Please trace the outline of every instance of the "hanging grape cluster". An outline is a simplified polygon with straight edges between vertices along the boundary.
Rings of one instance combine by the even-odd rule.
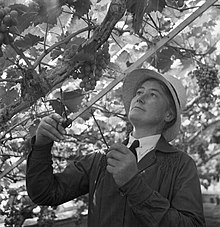
[[[218,71],[216,68],[212,68],[208,66],[203,65],[199,65],[193,72],[192,70],[192,77],[197,79],[197,83],[199,87],[199,91],[202,98],[206,103],[208,103],[214,100],[213,91],[213,89],[219,85]]]
[[[4,55],[3,54],[1,48],[2,44],[6,44],[7,45],[13,42],[14,40],[13,36],[10,32],[13,27],[17,25],[17,21],[18,13],[16,10],[12,10],[8,7],[6,7],[0,6],[0,57]]]
[[[86,61],[84,62],[75,70],[74,71],[72,75],[73,78],[76,79],[78,78],[82,80],[80,84],[80,88],[84,89],[85,91],[94,90],[98,80],[102,77],[103,72],[107,67],[110,61],[109,46],[110,45],[106,42],[95,54],[94,60],[90,61]]]

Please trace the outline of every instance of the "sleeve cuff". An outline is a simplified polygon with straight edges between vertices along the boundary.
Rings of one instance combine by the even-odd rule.
[[[36,136],[35,138],[34,136],[31,140],[32,149],[29,155],[29,158],[34,159],[52,160],[51,159],[52,157],[51,153],[51,149],[53,145],[53,142],[51,142],[45,145],[35,145]]]
[[[128,182],[120,188],[120,192],[124,195],[127,195],[129,201],[132,206],[135,206],[145,201],[150,197],[153,192],[153,191],[143,180],[142,176],[139,174],[137,174]]]

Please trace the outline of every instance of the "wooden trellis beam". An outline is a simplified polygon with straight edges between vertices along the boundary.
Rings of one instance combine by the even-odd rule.
[[[118,77],[108,85],[98,94],[89,102],[88,102],[86,107],[81,108],[78,112],[75,113],[71,116],[72,122],[90,108],[99,100],[111,90],[120,82],[125,78],[126,74],[127,74],[135,69],[139,66],[159,50],[166,44],[171,40],[185,28],[197,18],[210,7],[219,0],[210,0],[208,1],[207,1],[186,19],[170,32],[167,36],[163,38],[148,50],[146,54],[145,54],[141,57],[134,63],[130,66]]]
[[[5,176],[14,169],[18,166],[25,160],[26,160],[26,156],[28,155],[24,155],[20,158],[14,163],[6,169],[1,173],[0,174],[0,179],[4,177]]]

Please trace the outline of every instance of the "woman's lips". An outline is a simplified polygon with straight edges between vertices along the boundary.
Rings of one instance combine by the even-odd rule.
[[[142,108],[138,106],[134,106],[133,108],[132,106],[132,110],[136,108],[137,109],[139,109],[143,111],[145,110],[143,109]]]

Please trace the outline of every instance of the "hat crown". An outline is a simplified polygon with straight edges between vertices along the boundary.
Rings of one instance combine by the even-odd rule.
[[[180,105],[180,109],[183,110],[184,110],[184,109],[186,105],[186,100],[187,100],[185,87],[183,85],[181,81],[175,77],[174,77],[170,75],[167,75],[163,77],[172,85],[172,89],[173,88],[178,100]]]

